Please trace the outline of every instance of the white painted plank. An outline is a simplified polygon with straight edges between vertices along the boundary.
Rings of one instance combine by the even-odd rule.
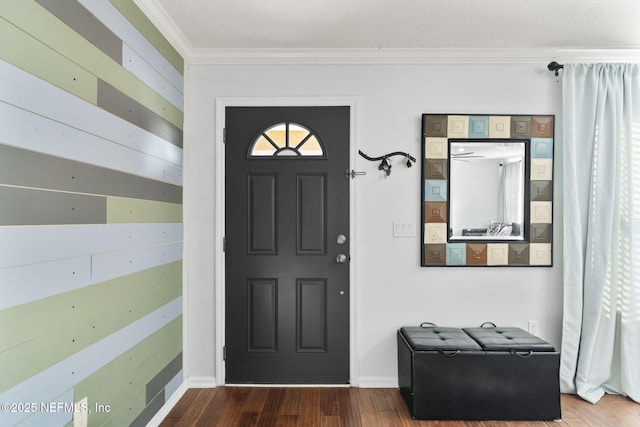
[[[0,394],[0,402],[49,402],[92,374],[146,338],[162,328],[182,314],[182,297],[178,297],[164,306],[101,340]],[[2,422],[12,426],[24,419],[27,414],[15,413],[4,413]]]
[[[150,224],[124,224],[90,225],[41,226],[19,227],[0,227],[0,268],[12,267],[77,257],[144,246],[162,245],[183,240],[183,225],[179,223],[154,223]]]
[[[14,106],[0,102],[0,115],[2,122],[0,129],[0,142],[5,144],[103,167],[172,184],[182,185],[182,167],[156,158],[122,145],[116,144],[110,141]]]
[[[18,107],[86,132],[176,165],[182,166],[182,149],[177,146],[102,109],[79,98],[0,59],[0,100]]]
[[[0,268],[0,310],[9,308],[102,282],[166,264],[183,259],[183,243],[170,243],[165,245],[144,246],[113,252],[102,253],[90,256],[20,266],[9,268]]]
[[[178,90],[183,93],[184,78],[150,42],[107,0],[78,0],[81,4],[97,17],[99,20],[143,58],[154,68],[161,74]]]
[[[172,85],[159,73],[139,55],[125,43],[123,43],[122,50],[122,65],[137,77],[161,95],[168,101],[181,111],[184,111],[184,95]]]
[[[80,288],[91,284],[91,259],[88,255],[83,257],[16,267],[0,269],[0,310],[16,306]]]
[[[182,259],[183,247],[182,243],[172,243],[172,244],[147,247],[140,247],[129,249],[122,251],[99,254],[92,256],[92,276],[91,280],[92,284],[100,283],[114,278],[128,275],[133,273],[165,264]]]

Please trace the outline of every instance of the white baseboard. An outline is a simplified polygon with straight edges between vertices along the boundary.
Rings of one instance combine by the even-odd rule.
[[[173,395],[168,398],[165,403],[149,422],[148,421],[147,427],[156,427],[164,420],[171,410],[178,402],[186,392],[189,388],[184,381],[176,390]]]
[[[186,378],[186,381],[188,388],[215,388],[219,386],[215,376],[205,376],[201,377],[190,377]]]
[[[360,377],[355,385],[352,381],[351,387],[366,388],[398,388],[398,381],[397,377]],[[190,377],[185,380],[189,388],[214,388],[222,386],[216,382],[216,377]],[[258,384],[254,385],[240,384],[226,384],[226,386],[247,386],[264,387],[275,386],[273,385],[262,385]],[[335,387],[335,385],[303,385],[305,387]],[[283,384],[277,386],[294,387],[300,387],[301,385],[281,385]],[[343,386],[350,386],[348,385],[340,385]]]
[[[244,384],[225,384],[224,387],[241,387],[264,388],[348,388],[352,386],[349,384],[285,384],[281,383],[265,384]]]
[[[399,388],[397,377],[360,377],[358,383],[358,388]]]

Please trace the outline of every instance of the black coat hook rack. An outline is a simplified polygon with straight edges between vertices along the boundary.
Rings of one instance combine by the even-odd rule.
[[[391,163],[389,158],[395,156],[401,156],[405,158],[405,163],[407,167],[412,167],[412,162],[416,163],[416,159],[408,153],[398,151],[389,153],[381,156],[375,157],[371,157],[359,150],[360,155],[367,160],[372,161],[381,161],[380,166],[379,164],[378,169],[384,171],[387,177],[391,172]]]

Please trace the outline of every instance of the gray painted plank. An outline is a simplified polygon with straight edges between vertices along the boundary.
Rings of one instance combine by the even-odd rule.
[[[153,378],[146,384],[146,401],[147,405],[160,393],[182,368],[182,351],[170,362]]]
[[[124,94],[109,84],[102,80],[98,80],[98,90],[97,105],[121,118],[142,128],[170,142],[179,147],[182,147],[183,141],[183,135],[182,130],[133,99]]]
[[[164,391],[158,394],[152,401],[148,403],[144,410],[133,420],[129,427],[142,427],[146,426],[153,417],[162,407],[165,403],[165,395]]]
[[[91,196],[69,193],[0,186],[0,226],[59,224],[106,224],[106,198],[99,196]]]
[[[182,203],[182,187],[175,185],[161,182],[113,170],[19,148],[0,144],[0,184],[101,195],[115,196],[175,203]]]
[[[75,0],[35,0],[42,6],[86,39],[121,65],[122,63],[122,40],[119,38],[89,11]]]

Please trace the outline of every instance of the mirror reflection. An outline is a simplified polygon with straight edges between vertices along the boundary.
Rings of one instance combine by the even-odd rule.
[[[525,212],[525,141],[454,141],[450,140],[449,151],[450,162],[449,203],[449,241],[477,240],[524,240]]]

